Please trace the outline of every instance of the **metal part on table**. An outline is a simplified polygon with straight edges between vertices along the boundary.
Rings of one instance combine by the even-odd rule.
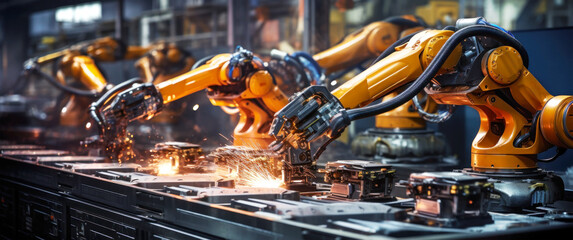
[[[442,133],[431,130],[422,129],[404,130],[382,129],[370,129],[355,137],[351,144],[352,152],[358,156],[376,159],[388,164],[401,163],[414,163],[441,162],[446,155],[447,145],[446,147],[445,138]]]
[[[388,206],[381,203],[359,202],[338,202],[317,200],[306,198],[297,201],[283,199],[271,200],[256,199],[240,200],[235,200],[231,202],[231,206],[235,208],[251,211],[264,216],[278,218],[285,218],[315,224],[325,224],[329,221],[340,219],[354,218],[374,220],[404,220],[407,216],[406,210]]]
[[[94,174],[101,171],[107,171],[128,172],[137,172],[141,165],[133,163],[122,163],[124,164],[116,163],[58,163],[54,165],[71,171],[76,172],[87,174]]]
[[[506,212],[514,212],[529,208],[530,209],[552,203],[558,200],[563,199],[564,195],[564,184],[563,180],[552,172],[538,169],[527,171],[498,172],[486,173],[477,172],[470,169],[465,169],[461,171],[465,174],[470,174],[475,176],[488,177],[494,186],[494,191],[489,195],[487,211]]]
[[[330,192],[334,197],[338,197],[361,200],[386,199],[394,199],[390,196],[394,183],[394,177],[395,171],[391,165],[384,164],[371,161],[353,160],[340,160],[333,162],[328,162],[325,167],[321,172],[325,172],[324,181],[332,184]]]
[[[41,157],[36,157],[36,162],[40,164],[51,165],[55,165],[59,163],[92,163],[102,163],[106,160],[105,159],[104,157],[92,156],[39,156]]]
[[[413,199],[403,199],[392,202],[351,202],[339,199],[324,199],[319,193],[314,195],[277,188],[250,188],[232,187],[233,182],[224,180],[202,181],[208,174],[187,174],[172,176],[155,176],[132,167],[114,171],[117,165],[96,163],[70,163],[66,161],[75,157],[90,158],[86,156],[60,156],[63,162],[57,162],[57,156],[51,156],[54,163],[29,161],[27,156],[1,156],[0,173],[0,238],[18,239],[39,238],[48,239],[113,238],[218,239],[350,239],[379,238],[398,239],[405,236],[415,236],[419,238],[461,239],[466,238],[481,239],[510,237],[515,238],[551,238],[555,235],[568,234],[573,226],[565,216],[573,209],[573,202],[563,201],[517,214],[492,214],[494,223],[466,228],[467,225],[450,222],[450,226],[465,226],[456,228],[444,228],[437,224],[428,227],[430,221],[444,220],[428,217],[422,222],[420,215],[408,214],[413,208]],[[442,182],[449,183],[465,179],[443,175],[430,179],[429,183]],[[463,223],[471,217],[449,219]],[[72,170],[90,169],[84,173]]]
[[[153,189],[161,189],[167,186],[172,186],[185,185],[197,187],[226,187],[231,188],[235,186],[234,180],[228,179],[222,179],[219,177],[212,174],[200,174],[194,173],[192,174],[181,175],[173,176],[159,176],[149,175],[145,176],[133,177],[130,180],[130,182],[142,187]]]
[[[1,151],[0,156],[21,157],[26,159],[27,160],[35,160],[39,157],[42,156],[58,156],[67,155],[71,152],[63,150],[40,149],[33,149],[31,150],[7,150]]]
[[[369,221],[357,219],[349,219],[345,221],[335,221],[329,222],[328,227],[335,229],[340,229],[370,235],[378,235],[378,234],[395,237],[402,237],[423,236],[446,233],[451,234],[451,239],[455,239],[464,238],[468,233],[473,232],[482,234],[486,234],[506,230],[514,229],[522,227],[542,227],[551,228],[551,226],[556,226],[564,224],[563,222],[551,222],[547,219],[516,214],[507,214],[491,213],[492,218],[492,222],[481,226],[474,226],[466,228],[440,228],[407,222],[391,220],[381,221]],[[527,238],[527,236],[522,237]]]
[[[425,172],[411,174],[407,184],[407,190],[409,195],[415,198],[416,203],[415,208],[414,215],[418,217],[429,224],[435,224],[440,226],[453,227],[476,225],[482,225],[492,222],[491,217],[487,211],[487,197],[493,192],[493,184],[488,182],[486,177],[473,176],[457,172]]]
[[[212,174],[206,174],[194,173],[182,175],[168,176],[158,176],[142,172],[121,172],[103,169],[95,173],[96,176],[111,180],[115,180],[121,183],[133,185],[151,189],[162,189],[165,187],[185,185],[200,187],[234,187],[235,185],[234,180],[226,179],[222,179]]]
[[[269,200],[280,199],[299,200],[300,197],[299,192],[287,190],[282,188],[262,188],[242,187],[234,188],[212,187],[200,187],[185,185],[181,185],[177,187],[164,187],[165,192],[197,199],[211,203],[226,203],[251,199],[264,199]]]
[[[203,155],[203,151],[200,145],[184,142],[164,142],[156,144],[154,149],[151,152],[152,157],[156,159],[170,159],[173,166],[184,166],[190,164],[198,164],[199,160]]]
[[[44,149],[45,147],[46,146],[27,144],[16,144],[12,145],[0,145],[0,152],[2,152],[6,150],[29,150]]]

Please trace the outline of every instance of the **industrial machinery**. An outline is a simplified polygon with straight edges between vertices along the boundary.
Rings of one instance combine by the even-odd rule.
[[[105,163],[105,157],[83,155],[61,147],[0,141],[0,237],[11,239],[33,238],[54,239],[206,239],[347,239],[383,238],[388,239],[427,239],[558,238],[571,233],[571,209],[564,211],[556,206],[539,207],[524,213],[501,214],[492,212],[487,216],[482,216],[480,224],[464,221],[464,216],[479,212],[477,197],[483,195],[476,188],[483,183],[482,178],[461,175],[438,173],[413,176],[419,186],[432,189],[431,195],[415,194],[415,198],[406,198],[389,202],[350,201],[346,198],[324,198],[308,197],[309,193],[287,190],[282,188],[243,186],[234,180],[210,173],[189,173],[173,175],[155,175],[142,165],[135,163]],[[424,216],[413,214],[414,199],[422,199],[440,204],[442,216],[459,216],[443,222],[427,207]],[[422,222],[423,217],[438,219],[432,222]],[[467,185],[470,190],[469,195],[463,195]],[[454,184],[459,191],[451,192]],[[466,207],[452,210],[459,205]],[[473,204],[463,200],[475,200]]]
[[[63,146],[52,146],[3,139],[0,143],[0,212],[0,236],[5,238],[82,239],[116,238],[133,239],[190,239],[357,239],[374,238],[401,239],[415,237],[419,239],[449,239],[536,238],[558,237],[571,232],[571,208],[563,208],[559,201],[506,214],[490,211],[489,207],[495,198],[500,202],[515,198],[505,195],[500,183],[509,185],[511,181],[486,175],[482,176],[467,171],[413,174],[403,185],[411,194],[395,200],[391,198],[399,186],[394,186],[388,195],[394,168],[385,164],[360,161],[333,162],[329,167],[329,182],[352,185],[352,191],[358,185],[365,186],[369,183],[382,188],[367,188],[352,192],[352,197],[331,194],[329,198],[319,191],[295,191],[277,187],[266,187],[247,184],[214,172],[197,172],[189,171],[163,175],[137,162],[107,162],[105,157],[88,155]],[[305,109],[295,112],[304,121],[308,115],[313,115],[313,106],[326,115],[344,110],[337,107],[338,101],[324,86],[315,86],[304,91],[289,104],[302,104],[300,100],[311,97],[312,101],[304,102]],[[173,142],[157,145],[154,151],[155,157],[180,164],[197,165],[203,160],[201,149],[196,145]],[[292,157],[302,157],[291,166],[299,166],[298,170],[309,170],[305,157],[310,157],[310,149],[298,152],[288,147],[284,151]],[[215,69],[218,77],[225,68],[212,65],[219,61],[229,68],[230,53],[223,59],[216,57],[206,64],[191,71]],[[519,184],[529,184],[540,198],[543,186],[534,179],[521,179]],[[318,136],[324,133],[323,125],[299,124],[293,127],[306,127]],[[433,34],[449,34],[451,40],[471,26],[454,32],[432,30]],[[124,106],[150,107],[158,105],[131,105],[133,99],[122,97]],[[271,149],[250,154],[256,158],[276,153]],[[320,116],[309,123],[328,124],[330,118]],[[292,140],[305,135],[286,134],[285,139]],[[311,137],[293,143],[300,148]],[[139,85],[130,90],[149,91]],[[385,58],[376,64],[386,65],[389,59]],[[247,152],[240,150],[229,154],[237,155]],[[131,111],[124,116],[140,116]],[[500,30],[479,26],[496,33]],[[442,58],[439,54],[430,65]],[[113,89],[105,93],[114,95]],[[503,173],[512,178],[508,171]]]
[[[208,89],[208,95],[214,105],[228,105],[239,108],[241,112],[241,119],[235,130],[234,137],[235,145],[243,145],[255,147],[263,147],[273,139],[265,134],[270,120],[270,113],[280,109],[287,101],[286,97],[273,83],[273,77],[264,67],[262,61],[247,50],[241,48],[233,54],[221,54],[214,57],[205,64],[191,71],[155,85],[151,83],[138,84],[120,93],[103,97],[92,105],[91,112],[101,130],[101,140],[111,149],[122,149],[126,134],[125,129],[128,122],[139,118],[150,119],[157,113],[161,111],[166,104],[203,89]]]
[[[150,82],[157,84],[187,72],[196,62],[190,53],[178,47],[174,43],[161,42],[148,46],[148,51],[140,58],[136,61],[135,66],[139,71],[142,78],[145,79],[144,82]]]
[[[197,67],[188,72],[157,84],[148,83],[136,85],[115,95],[116,90],[112,90],[110,94],[106,94],[91,106],[90,111],[100,129],[100,139],[89,139],[93,143],[100,143],[104,145],[106,153],[112,159],[122,160],[133,159],[134,155],[131,151],[132,141],[126,130],[128,122],[137,119],[150,119],[170,103],[190,94],[207,88],[207,95],[213,105],[235,107],[239,109],[240,118],[233,135],[234,146],[242,146],[257,150],[266,149],[273,139],[268,133],[273,114],[287,104],[287,98],[275,83],[281,81],[278,76],[272,75],[273,71],[266,67],[265,63],[251,52],[238,46],[236,53],[230,54],[221,54],[208,59],[203,59],[198,62]],[[308,86],[310,77],[296,60],[295,63],[305,81],[299,80]],[[258,157],[245,150],[242,155],[247,159]],[[292,174],[284,174],[287,183],[295,181],[291,179]],[[309,174],[305,172],[301,172],[300,177],[306,180]],[[291,169],[290,164],[279,168]],[[269,162],[275,157],[267,156]],[[231,150],[236,152],[246,148]]]
[[[381,56],[381,60],[343,85],[331,92],[320,86],[312,86],[299,93],[285,107],[275,114],[270,133],[278,139],[270,147],[289,156],[287,161],[305,166],[311,165],[329,143],[337,137],[351,121],[379,114],[400,106],[424,90],[439,104],[467,105],[477,110],[481,118],[480,129],[472,145],[471,168],[464,170],[464,175],[489,177],[494,183],[495,194],[489,195],[488,211],[512,212],[552,203],[564,197],[564,187],[561,178],[537,167],[537,162],[553,160],[562,154],[566,148],[572,148],[573,139],[569,134],[569,107],[573,100],[572,96],[551,96],[527,69],[528,55],[522,45],[508,32],[479,18],[458,20],[456,26],[440,30],[426,30],[394,44]],[[408,87],[392,99],[370,106],[366,105],[409,83]],[[322,135],[329,137],[312,158],[308,144]],[[554,146],[558,147],[556,155],[549,159],[538,159],[536,155]]]
[[[330,192],[334,198],[339,198],[361,200],[394,200],[391,194],[394,184],[394,175],[396,171],[392,166],[385,164],[368,161],[354,160],[339,160],[334,162],[328,162],[324,169],[319,169],[319,171],[324,172],[324,181],[332,185]]]
[[[155,149],[150,150],[151,161],[147,163],[149,168],[157,175],[174,174],[180,174],[190,172],[201,172],[214,171],[207,166],[201,166],[205,157],[203,153],[203,150],[199,145],[185,142],[162,142],[155,145]]]
[[[429,162],[438,163],[446,157],[447,146],[444,136],[440,133],[427,128],[426,121],[436,122],[442,121],[449,117],[453,108],[448,108],[449,114],[440,113],[434,114],[438,109],[437,104],[431,99],[427,98],[424,94],[420,94],[420,99],[425,98],[424,106],[417,102],[409,101],[403,105],[385,113],[376,116],[375,128],[370,129],[354,137],[351,144],[352,151],[355,155],[365,158],[380,160],[385,163],[415,163],[419,164]],[[325,70],[327,74],[342,70],[346,71],[369,60],[375,62],[381,59],[375,59],[390,46],[399,39],[427,28],[420,18],[410,15],[393,17],[377,22],[372,23],[353,33],[331,48],[313,56],[317,63]],[[393,97],[401,91],[396,91],[384,97],[383,101]]]
[[[494,222],[487,210],[487,199],[492,192],[493,188],[493,183],[489,182],[486,177],[472,176],[457,172],[426,172],[424,173],[412,173],[407,183],[408,195],[415,198],[416,203],[415,214],[415,218],[422,218],[433,224],[440,226],[454,227],[478,225],[483,225]]]
[[[101,62],[113,62],[123,60],[140,59],[135,63],[145,82],[160,81],[169,76],[190,68],[195,61],[188,53],[172,44],[160,43],[144,47],[136,46],[128,46],[119,40],[109,37],[105,37],[76,44],[61,50],[39,57],[30,59],[25,63],[23,75],[36,74],[52,83],[52,84],[70,94],[65,96],[60,102],[59,126],[84,127],[88,120],[86,110],[94,98],[102,95],[113,87],[105,78],[96,63]],[[56,63],[55,78],[44,72],[39,68],[49,63]]]

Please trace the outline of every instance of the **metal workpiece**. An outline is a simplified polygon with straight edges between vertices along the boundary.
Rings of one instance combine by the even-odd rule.
[[[491,218],[487,211],[487,198],[493,191],[493,184],[489,182],[486,177],[473,176],[462,173],[454,172],[424,172],[426,173],[411,174],[407,184],[408,194],[415,199],[416,203],[413,214],[426,222],[443,226],[451,227],[455,226],[482,225],[492,222]]]
[[[487,207],[488,211],[505,212],[512,212],[521,211],[521,209],[533,208],[539,206],[544,206],[555,202],[564,198],[564,183],[561,178],[552,172],[539,169],[527,170],[520,172],[504,172],[482,173],[473,171],[470,169],[465,169],[460,172],[474,176],[487,177],[489,182],[493,183],[494,191],[489,194]]]
[[[155,174],[166,174],[160,171],[166,168],[176,173],[206,172],[210,172],[214,171],[212,166],[206,161],[203,151],[200,145],[184,142],[179,142],[172,141],[168,142],[163,142],[155,144],[154,148],[148,152],[151,158],[150,168],[157,172]]]
[[[407,216],[407,210],[387,206],[381,203],[363,202],[338,202],[318,200],[306,197],[302,197],[299,201],[295,201],[286,199],[268,200],[260,199],[238,200],[231,203],[232,207],[254,212],[259,215],[283,219],[289,219],[316,225],[326,224],[331,221],[351,218],[369,220],[373,221],[380,220],[405,220]]]
[[[571,226],[566,215],[571,211],[561,206],[548,204],[542,207],[531,209],[525,214],[488,214],[490,224],[469,224],[477,218],[468,213],[448,218],[423,218],[411,213],[415,210],[411,204],[415,199],[407,198],[391,202],[383,201],[369,202],[338,198],[325,198],[324,191],[295,191],[277,187],[254,187],[242,186],[233,180],[215,177],[212,173],[190,173],[159,176],[142,165],[134,163],[101,163],[101,158],[82,155],[58,155],[56,149],[45,148],[56,155],[34,158],[18,155],[0,155],[1,166],[0,171],[0,208],[1,236],[12,238],[40,238],[73,239],[104,237],[134,239],[157,237],[170,238],[213,239],[335,239],[339,238],[354,239],[374,238],[397,239],[416,236],[417,238],[436,237],[447,239],[519,236],[532,236],[545,237],[570,231]],[[461,195],[462,185],[481,184],[485,178],[458,173],[438,174],[420,174],[419,180],[432,179],[428,184],[434,186],[449,186],[454,183],[461,188],[457,196],[447,197],[451,192],[438,194],[446,203],[442,209],[443,216],[454,214],[449,207],[456,204],[449,200],[456,198],[460,201],[468,198]],[[385,164],[361,161],[340,161],[332,163],[334,168],[344,167],[357,173],[371,172],[366,177],[383,173],[388,177],[394,169]],[[470,188],[470,197],[478,190]]]
[[[352,160],[341,160],[333,162],[328,162],[323,170],[324,174],[324,181],[332,185],[330,192],[333,197],[344,198],[358,200],[383,200],[394,199],[391,194],[394,184],[395,169],[390,165],[370,161]]]
[[[354,138],[351,145],[352,152],[358,156],[366,158],[370,158],[381,161],[382,163],[395,164],[397,163],[408,164],[433,163],[440,162],[447,156],[447,147],[445,139],[442,133],[430,130],[422,129],[377,129],[373,128],[361,133]]]

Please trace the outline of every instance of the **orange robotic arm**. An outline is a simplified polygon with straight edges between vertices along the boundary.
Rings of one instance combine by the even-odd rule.
[[[372,60],[377,57],[395,42],[399,39],[419,31],[424,30],[424,22],[412,15],[405,15],[398,17],[394,17],[381,21],[372,23],[345,37],[342,42],[328,49],[313,56],[317,63],[329,73],[344,69],[349,69],[354,66],[367,60]],[[376,116],[376,128],[424,129],[426,125],[426,121],[417,111],[426,114],[425,119],[437,119],[434,115],[427,113],[437,111],[437,104],[429,98],[424,105],[417,109],[412,100],[403,105],[391,111]],[[399,89],[390,94],[384,98],[389,99],[398,94],[400,90]]]
[[[71,53],[64,56],[60,62],[57,74],[57,78],[60,82],[64,83],[66,82],[65,77],[69,76],[77,80],[89,89],[99,92],[103,91],[107,83],[103,75],[99,69],[96,65],[93,59],[88,56],[80,55]]]
[[[320,66],[325,69],[327,74],[341,70],[350,68],[368,59],[373,59],[379,55],[400,38],[406,35],[423,30],[425,28],[423,22],[417,18],[411,15],[405,15],[403,16],[390,18],[383,21],[374,22],[345,37],[340,43],[324,51],[314,55],[313,57]]]
[[[107,82],[98,68],[90,57],[82,55],[78,55],[73,53],[69,53],[63,57],[59,64],[59,67],[56,76],[58,81],[65,85],[66,83],[66,76],[69,76],[83,84],[87,89],[95,92],[96,93],[102,93],[105,89],[107,85]],[[88,98],[83,97],[72,94],[60,111],[60,124],[64,126],[81,126],[87,122],[88,116],[84,113],[92,100]]]
[[[205,64],[193,70],[155,85],[148,83],[137,85],[120,93],[111,101],[107,99],[100,99],[95,107],[91,108],[92,116],[101,127],[103,141],[112,143],[125,134],[125,127],[129,121],[142,118],[149,119],[162,110],[164,105],[196,92],[207,89],[209,98],[213,104],[238,107],[241,114],[239,123],[234,132],[235,145],[244,145],[254,147],[266,147],[273,139],[267,134],[273,113],[287,104],[287,98],[275,85],[271,74],[265,70],[262,61],[253,56],[251,52],[241,49],[233,54],[221,54],[214,57]],[[107,101],[111,104],[103,106]],[[112,146],[110,150],[118,148]]]
[[[187,52],[179,48],[174,44],[162,43],[154,45],[148,52],[135,63],[135,67],[139,70],[140,74],[144,79],[144,82],[152,82],[156,84],[183,74],[191,69],[196,60]]]
[[[271,147],[290,153],[289,160],[293,162],[301,162],[301,152],[305,159],[309,154],[307,142],[326,134],[332,139],[336,138],[351,121],[385,112],[401,105],[417,94],[432,82],[428,92],[438,103],[468,105],[478,110],[481,117],[481,126],[472,147],[472,166],[475,170],[492,169],[524,169],[536,167],[536,155],[552,145],[563,147],[573,147],[573,139],[568,132],[571,128],[569,110],[573,98],[569,96],[550,96],[527,70],[527,53],[520,43],[500,28],[479,24],[473,24],[455,31],[445,30],[428,30],[417,34],[391,54],[335,90],[331,93],[320,87],[311,87],[302,92],[284,108],[276,114],[270,133],[278,139]],[[364,106],[375,100],[408,83],[412,83],[405,90],[390,100],[371,106]]]
[[[235,107],[239,108],[240,118],[234,132],[234,145],[241,145],[260,148],[268,146],[272,139],[267,133],[274,113],[282,108],[287,102],[287,98],[273,82],[273,76],[262,67],[262,62],[253,61],[246,67],[235,67],[230,59],[237,55],[221,54],[216,56],[205,64],[189,72],[164,82],[157,84],[157,89],[163,97],[163,103],[165,104],[204,89],[208,89],[208,96],[213,105]]]
[[[107,83],[101,72],[96,65],[94,61],[114,61],[126,59],[134,59],[142,56],[151,48],[147,47],[132,46],[126,47],[122,42],[110,37],[106,37],[78,44],[77,44],[63,50],[40,57],[34,61],[38,64],[44,64],[55,60],[61,58],[56,76],[60,83],[66,84],[66,77],[70,77],[80,82],[88,89],[97,92],[102,92],[107,84]]]
[[[56,76],[58,83],[66,87],[65,89],[73,89],[74,87],[68,85],[66,78],[72,78],[74,81],[82,84],[84,89],[93,93],[92,96],[97,96],[104,92],[108,84],[102,73],[96,65],[94,61],[115,61],[129,56],[134,57],[141,55],[145,49],[137,47],[129,47],[127,52],[125,46],[120,42],[110,37],[106,37],[83,43],[77,44],[63,50],[40,57],[36,61],[37,64],[42,64],[60,59]],[[60,124],[64,126],[81,126],[86,123],[87,117],[85,111],[92,99],[81,97],[85,94],[75,94],[79,91],[72,91],[65,104],[61,109],[60,116]],[[83,92],[87,91],[82,89]]]

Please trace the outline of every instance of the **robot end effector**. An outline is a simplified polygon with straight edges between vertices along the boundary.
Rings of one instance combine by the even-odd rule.
[[[342,132],[350,123],[348,116],[345,109],[337,98],[331,94],[325,86],[310,86],[292,97],[289,103],[280,111],[275,114],[270,130],[270,135],[274,136],[277,140],[272,143],[270,148],[286,155],[292,165],[310,165],[322,152],[325,146],[333,140],[339,137]],[[311,156],[309,143],[325,134],[331,139],[319,149],[314,156]]]
[[[149,119],[162,110],[164,106],[162,97],[156,87],[151,83],[144,83],[139,79],[132,79],[117,85],[105,94],[90,106],[89,111],[91,117],[97,126],[99,131],[99,136],[94,139],[90,139],[86,141],[87,145],[96,143],[104,145],[107,155],[111,158],[117,156],[121,156],[123,151],[131,148],[131,141],[126,132],[127,124],[131,121],[142,118]]]

